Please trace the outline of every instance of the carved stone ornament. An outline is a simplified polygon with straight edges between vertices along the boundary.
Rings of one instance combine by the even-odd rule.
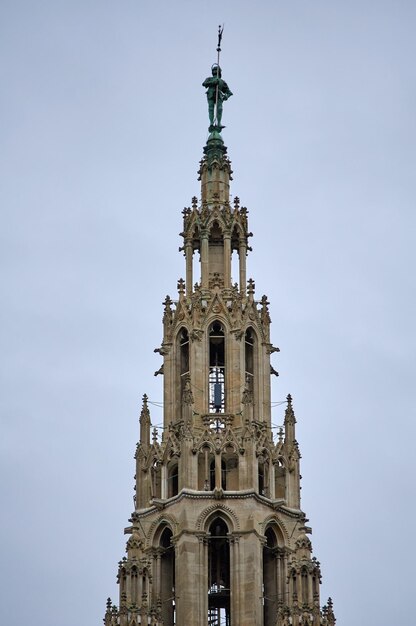
[[[192,405],[194,402],[194,400],[191,386],[190,377],[186,377],[185,383],[182,396],[182,400],[184,404],[188,405]]]
[[[195,328],[193,328],[190,334],[190,337],[192,341],[201,341],[203,336],[203,330]]]
[[[242,404],[247,405],[252,403],[253,401],[253,394],[251,390],[248,386],[246,386],[243,391],[242,398]]]

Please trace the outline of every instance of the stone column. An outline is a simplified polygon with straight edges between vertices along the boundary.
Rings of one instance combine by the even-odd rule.
[[[224,287],[227,288],[231,287],[231,232],[225,232],[224,235]]]
[[[161,499],[166,499],[167,497],[167,468],[164,462],[161,467]]]
[[[239,602],[237,615],[232,616],[232,626],[257,626],[263,624],[262,587],[262,545],[260,540],[254,532],[240,536],[239,557],[239,570],[240,574],[239,585]]]
[[[198,624],[205,625],[207,621],[208,609],[208,543],[205,535],[201,535],[198,537],[199,541],[199,574],[200,586],[197,592],[198,594],[199,619]]]
[[[247,246],[245,241],[240,241],[239,246],[239,271],[240,277],[239,275],[240,285],[240,292],[245,298],[246,294],[246,285],[247,281],[246,276],[246,256]]]
[[[209,284],[209,257],[208,234],[206,230],[201,233],[201,284],[202,288],[207,289]]]
[[[199,541],[198,537],[189,533],[183,533],[178,539],[175,545],[175,584],[176,606],[177,612],[176,619],[176,623],[183,626],[200,624],[199,617],[199,602],[195,600],[196,596],[202,592],[202,582],[200,573],[199,554]]]
[[[269,477],[269,496],[271,499],[275,499],[275,465],[270,459],[269,464],[270,462]]]
[[[290,596],[288,580],[288,554],[286,550],[283,556],[282,567],[283,565],[282,572],[282,586],[283,596],[284,600],[287,605],[291,604],[290,600]]]
[[[186,269],[186,296],[188,297],[192,294],[193,284],[193,251],[192,242],[188,240],[185,244]]]
[[[312,576],[310,573],[308,576],[308,602],[312,608],[313,605],[313,593]]]
[[[216,452],[215,457],[215,488],[220,490],[222,482],[221,469],[221,454]]]
[[[230,577],[231,581],[230,585],[231,587],[230,592],[231,622],[232,626],[240,624],[238,616],[239,612],[239,607],[241,602],[240,597],[240,569],[239,546],[239,536],[233,535],[230,539]]]
[[[126,580],[126,595],[127,603],[130,604],[132,603],[132,580],[131,571],[127,571]]]
[[[284,601],[284,590],[283,583],[284,585],[283,575],[282,560],[282,556],[279,552],[276,556],[276,564],[277,586],[277,590],[276,588],[277,596],[277,602]]]

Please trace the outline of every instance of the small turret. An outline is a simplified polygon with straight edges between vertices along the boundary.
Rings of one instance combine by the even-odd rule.
[[[286,499],[289,506],[300,510],[300,456],[299,447],[295,437],[295,428],[296,420],[292,404],[292,397],[288,393],[287,400],[287,407],[285,413],[284,425],[285,435],[284,445],[286,450],[287,464],[288,471],[286,477]]]
[[[210,135],[204,150],[204,156],[200,163],[199,176],[201,183],[201,195],[202,205],[218,202],[224,204],[229,202],[230,188],[230,181],[232,177],[231,163],[227,156],[227,149],[220,134],[214,130]]]
[[[285,431],[285,442],[290,445],[296,441],[295,434],[295,430],[296,420],[292,404],[292,396],[288,393],[287,398],[287,407],[285,413],[284,423]]]
[[[140,444],[144,447],[150,447],[150,429],[151,425],[150,414],[147,403],[148,399],[147,395],[144,393],[142,408],[139,421],[140,423]]]

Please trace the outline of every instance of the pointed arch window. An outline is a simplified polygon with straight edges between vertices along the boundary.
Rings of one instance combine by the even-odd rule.
[[[269,478],[269,470],[270,460],[266,452],[264,450],[262,455],[261,453],[258,458],[258,493],[267,497],[270,497]]]
[[[211,491],[215,489],[216,482],[216,478],[215,474],[216,470],[215,463],[215,458],[213,458],[210,463],[210,476],[209,481],[210,489]]]
[[[161,464],[159,460],[155,459],[152,464],[151,469],[151,488],[152,498],[161,498]]]
[[[277,568],[276,564],[277,540],[274,530],[270,527],[265,531],[266,541],[263,548],[263,598],[264,626],[275,626],[276,613],[277,609]]]
[[[160,589],[161,609],[163,622],[164,626],[174,626],[175,622],[175,554],[174,547],[171,541],[172,537],[172,532],[170,528],[166,527],[163,531],[160,537],[161,563]]]
[[[227,491],[234,490],[238,490],[239,486],[238,475],[238,456],[234,449],[230,445],[222,455],[222,488]]]
[[[248,328],[245,333],[245,381],[246,387],[251,394],[254,402],[255,388],[255,355],[256,337],[254,332],[252,328]]]
[[[175,419],[180,419],[183,415],[183,397],[187,382],[190,378],[190,343],[188,330],[184,327],[181,327],[176,337],[176,348],[175,385]]]
[[[225,335],[223,325],[218,321],[214,321],[209,329],[209,411],[216,413],[225,413]]]
[[[181,389],[181,394],[182,394],[187,376],[189,376],[189,336],[188,331],[184,328],[182,328],[179,334],[180,365]]]
[[[258,490],[259,494],[264,495],[265,487],[265,465],[264,460],[263,458],[259,458],[258,465]]]
[[[302,603],[307,605],[308,601],[308,574],[307,570],[303,567],[301,574],[301,581],[302,599]]]
[[[215,489],[215,459],[214,455],[208,446],[204,446],[200,451],[198,457],[198,489],[202,491],[207,491]]]
[[[231,622],[230,597],[230,550],[227,524],[219,517],[214,519],[209,528],[208,551],[208,623],[217,626],[230,626]]]
[[[169,467],[168,474],[168,498],[173,497],[177,495],[179,490],[178,471],[178,464],[174,463]]]

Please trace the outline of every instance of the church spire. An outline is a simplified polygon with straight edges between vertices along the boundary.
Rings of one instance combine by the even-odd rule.
[[[320,565],[312,556],[305,514],[300,507],[300,456],[295,434],[296,417],[288,394],[282,435],[275,439],[272,426],[271,375],[271,354],[278,351],[271,343],[268,298],[256,296],[254,279],[247,281],[246,258],[249,247],[248,212],[236,196],[230,206],[231,165],[222,136],[222,103],[232,95],[220,72],[219,58],[206,82],[210,127],[200,167],[201,198],[193,197],[191,205],[183,210],[183,249],[185,257],[185,278],[177,281],[178,298],[166,297],[163,304],[162,345],[154,350],[164,359],[157,373],[163,375],[163,427],[152,435],[148,399],[145,393],[140,416],[140,440],[136,450],[136,493],[125,557],[118,563],[119,607],[107,604],[104,626],[173,625],[218,626],[225,624],[252,626],[335,626],[331,600],[321,612],[319,602]],[[193,255],[200,252],[199,276],[194,276]],[[232,253],[238,255],[238,276],[232,277]],[[220,55],[222,32],[220,28],[217,51]]]

